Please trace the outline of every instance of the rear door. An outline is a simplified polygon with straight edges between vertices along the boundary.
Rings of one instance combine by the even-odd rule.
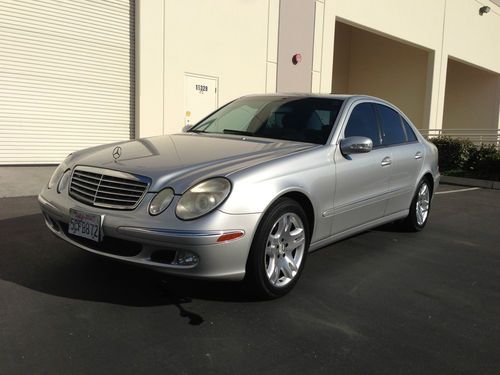
[[[332,234],[337,234],[350,229],[372,221],[382,217],[385,211],[386,201],[391,173],[391,149],[383,147],[381,143],[381,135],[374,107],[371,102],[361,102],[354,107],[348,117],[347,123],[341,134],[340,139],[352,136],[364,136],[372,139],[374,147],[372,151],[360,154],[344,155],[340,152],[340,147],[336,147],[334,159],[336,166],[336,186],[334,200],[334,214]]]
[[[382,137],[382,145],[391,150],[392,158],[392,162],[391,175],[389,185],[389,191],[385,216],[406,210],[409,208],[417,181],[424,157],[424,149],[423,145],[419,143],[410,125],[400,115],[397,111],[383,104],[375,104],[375,106],[379,120]]]

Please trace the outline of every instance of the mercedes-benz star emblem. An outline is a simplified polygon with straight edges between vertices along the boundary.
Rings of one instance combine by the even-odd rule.
[[[115,160],[116,161],[119,157],[120,159],[121,153],[122,155],[122,151],[121,147],[118,146],[113,149],[112,155]]]

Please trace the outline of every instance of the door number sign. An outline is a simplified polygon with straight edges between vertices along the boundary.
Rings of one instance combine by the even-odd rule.
[[[196,84],[195,87],[196,91],[197,91],[201,94],[206,93],[204,92],[208,92],[208,86],[204,85]]]

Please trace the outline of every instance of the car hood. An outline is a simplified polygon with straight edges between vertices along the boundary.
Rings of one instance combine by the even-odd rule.
[[[72,160],[74,164],[92,166],[132,173],[148,177],[152,179],[151,191],[157,191],[167,186],[172,187],[178,193],[182,193],[194,183],[213,176],[226,176],[230,173],[262,163],[287,155],[318,147],[318,145],[303,143],[227,135],[211,135],[191,133],[167,135],[101,146],[75,153]],[[113,151],[118,145],[121,149],[121,154],[116,160],[113,156]]]

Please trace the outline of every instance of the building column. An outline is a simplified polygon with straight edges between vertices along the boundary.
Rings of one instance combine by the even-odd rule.
[[[280,3],[278,57],[277,90],[280,92],[311,92],[313,54],[314,25],[315,13],[315,0],[287,0]]]
[[[267,46],[266,69],[266,93],[275,93],[277,90],[277,80],[278,58],[279,21],[280,19],[280,0],[268,0],[268,25]]]
[[[165,4],[163,0],[136,0],[136,7],[135,64],[136,70],[135,77],[136,91],[135,116],[136,138],[164,134],[164,18],[164,10]]]

